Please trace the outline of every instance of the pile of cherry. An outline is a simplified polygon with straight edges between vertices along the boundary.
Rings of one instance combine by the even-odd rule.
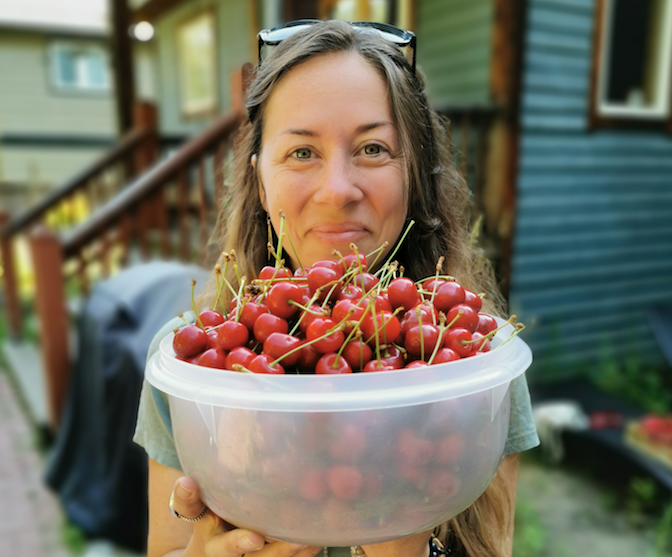
[[[209,309],[199,313],[195,323],[184,326],[175,332],[173,347],[178,358],[203,366],[246,372],[273,374],[295,373],[336,374],[390,370],[430,365],[467,358],[491,350],[491,340],[500,328],[493,317],[482,312],[482,297],[463,287],[452,277],[441,274],[442,261],[438,261],[436,275],[416,282],[406,277],[396,262],[385,264],[375,273],[370,273],[367,258],[352,245],[353,252],[343,256],[337,253],[338,261],[320,260],[307,269],[301,268],[292,273],[278,257],[276,265],[263,267],[257,278],[248,284],[243,276],[236,290],[225,278],[227,265],[236,265],[235,254],[225,254],[225,269],[215,266],[218,300],[223,289],[229,289],[234,296],[226,312]],[[515,335],[522,327],[519,323],[514,330]],[[513,316],[506,324],[516,321]]]

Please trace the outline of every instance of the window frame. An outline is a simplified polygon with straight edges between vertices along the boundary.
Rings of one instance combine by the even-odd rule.
[[[668,84],[667,89],[668,103],[667,114],[659,115],[631,112],[619,113],[618,109],[605,112],[600,108],[598,98],[602,91],[606,69],[604,66],[605,58],[604,54],[608,38],[606,26],[609,6],[606,4],[612,0],[596,0],[594,23],[592,59],[592,65],[590,81],[588,125],[589,130],[596,130],[602,128],[611,128],[630,129],[634,128],[666,131],[672,135],[672,27],[666,38],[668,42],[667,48],[670,49],[670,58],[667,71]]]

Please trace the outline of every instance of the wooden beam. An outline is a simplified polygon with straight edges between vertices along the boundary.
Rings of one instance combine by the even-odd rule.
[[[8,234],[5,236],[0,236],[0,247],[2,259],[2,278],[4,286],[4,292],[5,302],[9,332],[12,338],[17,339],[21,337],[22,331],[22,320],[20,303],[19,299],[18,284],[15,270],[14,235]],[[9,214],[0,212],[0,229],[11,221]]]
[[[169,10],[185,2],[185,0],[150,0],[134,11],[131,18],[133,22],[147,21],[151,22]]]
[[[508,299],[510,279],[513,239],[515,231],[516,195],[519,162],[520,118],[525,37],[528,6],[527,0],[494,0],[494,21],[490,83],[492,100],[502,109],[498,124],[494,126],[497,136],[492,139],[498,143],[496,149],[503,149],[501,164],[498,174],[503,179],[498,191],[500,208],[499,222],[493,223],[499,233],[501,245],[501,252],[498,264],[498,272],[502,294]]]
[[[117,112],[118,130],[121,135],[130,130],[133,126],[135,91],[134,69],[132,47],[132,40],[129,32],[131,24],[130,12],[126,0],[109,0],[112,23],[112,43],[113,67]]]

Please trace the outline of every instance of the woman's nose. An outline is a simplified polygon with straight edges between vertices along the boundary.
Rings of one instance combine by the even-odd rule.
[[[331,205],[336,208],[342,208],[363,198],[363,193],[358,184],[359,173],[351,161],[339,157],[327,161],[322,170],[314,197],[315,202]]]

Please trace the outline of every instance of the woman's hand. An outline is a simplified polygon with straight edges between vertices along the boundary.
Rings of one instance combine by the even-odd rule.
[[[196,518],[202,513],[205,507],[196,484],[191,478],[183,476],[182,472],[162,465],[150,458],[149,465],[149,497],[150,522],[148,544],[148,557],[178,556],[237,557],[244,555],[259,557],[314,557],[322,548],[269,540],[257,533],[244,529],[238,529],[224,521],[208,509],[203,517],[192,523],[176,517],[169,511],[169,501],[172,490],[172,509],[181,516],[187,518]]]
[[[247,554],[257,557],[314,557],[322,548],[276,541],[267,540],[259,534],[249,530],[236,528],[224,521],[208,509],[202,518],[193,523],[193,534],[183,555],[205,555],[209,557],[236,557]],[[204,510],[205,506],[201,500],[198,488],[195,482],[190,478],[183,476],[176,481],[173,488],[173,510],[183,517],[192,518],[198,517]]]

